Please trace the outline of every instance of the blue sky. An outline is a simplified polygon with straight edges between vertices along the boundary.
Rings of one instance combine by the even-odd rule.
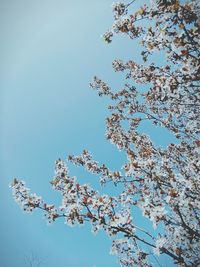
[[[111,62],[116,58],[126,59],[137,58],[138,50],[136,46],[125,38],[117,38],[111,45],[107,45],[102,41],[101,36],[110,26],[112,22],[111,5],[113,0],[103,0],[99,1],[89,0],[84,1],[54,0],[5,0],[0,2],[0,29],[1,33],[0,52],[0,115],[0,210],[1,214],[0,227],[1,242],[0,247],[0,267],[24,267],[24,256],[33,253],[46,262],[44,266],[53,267],[113,267],[118,266],[116,257],[109,255],[111,241],[106,236],[103,232],[95,236],[91,234],[90,227],[81,227],[69,228],[61,220],[48,227],[40,212],[35,212],[31,215],[24,214],[13,200],[11,192],[8,186],[14,176],[25,180],[29,188],[49,202],[59,203],[60,199],[59,195],[51,189],[49,182],[54,174],[54,161],[60,157],[64,159],[70,154],[80,154],[85,148],[92,152],[94,158],[114,169],[120,168],[126,157],[121,153],[105,139],[105,123],[107,100],[100,98],[88,87],[93,76],[97,75],[119,90],[123,83],[123,76],[112,71]],[[83,182],[89,182],[93,185],[97,186],[97,178],[86,173],[81,170],[71,167],[71,173],[79,178]],[[167,144],[169,137],[160,130],[155,130],[153,138],[163,145]],[[152,127],[146,126],[147,131],[152,132]]]

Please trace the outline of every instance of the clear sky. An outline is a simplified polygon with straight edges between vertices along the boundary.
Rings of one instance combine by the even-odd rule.
[[[80,154],[83,149],[88,149],[98,161],[107,163],[113,169],[119,169],[125,160],[125,156],[105,139],[105,123],[107,100],[100,98],[88,87],[93,76],[97,75],[119,90],[123,83],[123,76],[113,72],[111,67],[113,59],[118,58],[124,59],[137,58],[138,50],[136,46],[125,38],[116,38],[112,45],[107,45],[102,41],[101,36],[110,26],[112,22],[111,5],[114,0],[78,0],[74,1],[64,0],[0,0],[0,30],[1,34],[0,51],[0,174],[0,267],[25,267],[24,256],[33,253],[46,262],[43,266],[54,267],[118,267],[117,259],[109,254],[111,240],[102,232],[95,236],[91,234],[90,227],[81,227],[70,228],[65,225],[62,220],[50,226],[47,225],[40,212],[35,212],[31,215],[24,214],[13,200],[9,184],[14,176],[26,181],[28,187],[49,202],[59,204],[60,198],[58,194],[52,190],[49,182],[54,174],[54,161],[60,157],[64,159],[70,154]],[[95,186],[97,185],[97,178],[88,174],[80,169],[71,167],[71,173],[79,178],[82,183],[88,182]],[[153,137],[161,145],[166,145],[169,141],[169,136],[160,130],[155,130]],[[152,133],[152,128],[146,125],[146,130]]]

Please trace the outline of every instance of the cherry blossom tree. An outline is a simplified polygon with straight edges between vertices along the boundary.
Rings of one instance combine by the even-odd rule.
[[[106,138],[120,150],[126,152],[127,160],[120,170],[111,170],[104,164],[100,164],[94,160],[91,154],[86,150],[79,156],[70,155],[67,160],[78,166],[82,166],[89,172],[99,177],[101,186],[106,186],[108,182],[123,189],[117,196],[107,195],[102,195],[88,184],[80,184],[76,177],[71,177],[65,162],[59,158],[55,164],[55,175],[51,183],[52,187],[62,195],[62,203],[60,207],[47,203],[40,197],[35,194],[31,194],[24,181],[14,178],[12,185],[13,194],[18,204],[27,212],[31,212],[36,209],[41,209],[50,224],[60,218],[64,219],[67,225],[91,224],[93,233],[102,229],[113,239],[111,253],[116,254],[122,266],[133,266],[148,267],[153,266],[151,259],[152,255],[167,254],[177,266],[191,267],[200,266],[200,184],[199,177],[200,165],[199,153],[200,141],[199,137],[200,101],[199,89],[200,85],[200,50],[199,46],[200,30],[200,6],[197,0],[184,1],[174,0],[155,0],[142,5],[139,10],[135,10],[135,1],[127,2],[117,2],[113,4],[114,20],[112,28],[103,35],[104,39],[107,43],[111,43],[115,35],[122,34],[132,39],[137,39],[142,49],[141,56],[144,64],[139,64],[132,60],[125,62],[119,59],[114,60],[113,67],[116,72],[123,72],[127,82],[121,90],[116,91],[98,77],[94,77],[91,87],[97,91],[99,95],[110,98],[110,115],[106,120]],[[175,141],[164,148],[154,144],[148,135],[141,131],[141,125],[147,121],[158,127],[162,127],[174,135]],[[138,210],[153,223],[152,229],[144,229],[134,223],[134,215]],[[155,57],[163,57],[162,65],[155,62]]]

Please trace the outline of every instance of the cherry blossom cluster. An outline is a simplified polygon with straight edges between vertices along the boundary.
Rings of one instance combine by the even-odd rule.
[[[113,11],[115,15],[114,14],[115,18],[116,19],[117,19],[121,16],[126,14],[127,12],[127,8],[125,4],[121,2],[116,2],[115,4],[114,2],[112,6],[113,10]]]
[[[33,211],[35,209],[40,209],[44,211],[44,215],[48,222],[48,223],[52,223],[55,219],[59,217],[57,210],[54,205],[48,204],[44,202],[44,201],[41,197],[36,195],[35,193],[33,194],[30,193],[30,189],[25,186],[25,182],[14,178],[14,179],[11,185],[13,194],[15,200],[18,204],[24,211],[29,213]]]
[[[14,179],[11,185],[10,185],[12,188],[12,192],[16,202],[22,207],[24,211],[28,212],[32,212],[33,210],[41,205],[43,205],[43,201],[41,197],[40,197],[35,194],[31,194],[29,193],[30,189],[25,186],[25,182],[23,181],[19,181],[18,179],[14,178]]]

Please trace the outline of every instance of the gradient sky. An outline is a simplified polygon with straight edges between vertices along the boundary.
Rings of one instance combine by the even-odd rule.
[[[0,52],[0,186],[0,234],[1,238],[0,249],[0,267],[25,267],[24,257],[33,253],[45,261],[44,266],[53,267],[118,267],[116,256],[109,255],[111,241],[102,231],[95,236],[91,234],[89,226],[71,228],[66,226],[62,220],[48,226],[41,213],[36,211],[31,215],[24,214],[13,200],[9,184],[14,176],[25,180],[28,187],[50,203],[60,203],[60,197],[57,192],[53,191],[49,183],[54,174],[54,161],[60,157],[64,159],[70,154],[80,154],[84,148],[92,152],[94,158],[102,163],[106,163],[113,169],[119,169],[125,160],[125,155],[117,151],[115,147],[105,140],[105,123],[107,100],[99,97],[89,88],[89,84],[95,74],[106,81],[114,87],[119,89],[123,86],[124,79],[122,75],[114,73],[111,66],[114,58],[128,59],[133,58],[137,59],[139,51],[136,45],[124,38],[117,37],[111,45],[107,45],[102,41],[101,36],[110,26],[112,22],[111,5],[114,0],[78,0],[74,1],[64,0],[0,0],[0,29],[1,33]],[[145,129],[159,145],[166,145],[172,138],[161,129],[153,130],[151,126],[146,125]],[[88,182],[97,187],[97,178],[71,166],[71,174],[77,176],[83,183]],[[147,223],[137,215],[142,225]],[[109,192],[110,189],[102,189],[102,192]],[[165,266],[170,267],[174,265],[169,263]],[[163,262],[169,261],[164,258]]]

